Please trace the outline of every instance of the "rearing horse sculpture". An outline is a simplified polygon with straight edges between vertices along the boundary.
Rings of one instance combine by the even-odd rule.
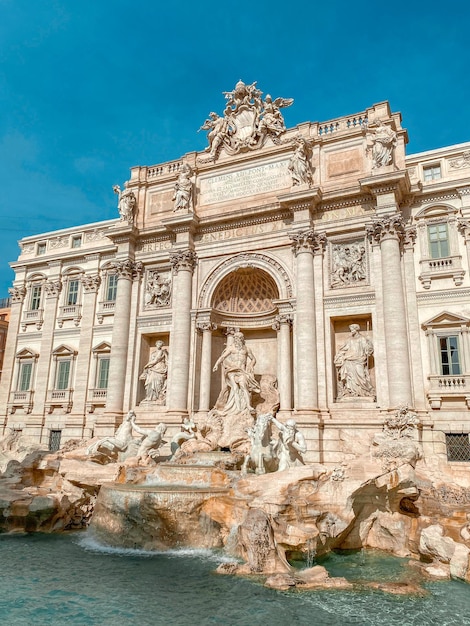
[[[248,473],[249,467],[254,468],[256,474],[263,474],[269,471],[274,471],[276,458],[271,440],[272,435],[271,430],[271,425],[272,413],[266,413],[258,416],[254,425],[247,430],[251,443],[251,450],[245,457],[241,470],[242,474]]]

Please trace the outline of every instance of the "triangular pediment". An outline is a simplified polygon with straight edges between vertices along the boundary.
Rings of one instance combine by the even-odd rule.
[[[422,328],[435,327],[442,327],[455,326],[470,325],[470,319],[466,317],[455,314],[447,311],[443,311],[426,322],[422,324]]]
[[[22,359],[33,358],[35,359],[39,357],[38,353],[31,349],[27,348],[24,348],[15,354],[17,359]]]
[[[93,353],[97,353],[97,352],[101,353],[110,352],[111,350],[111,344],[108,342],[104,341],[99,344],[92,349]]]
[[[68,346],[64,344],[62,344],[53,350],[52,354],[55,356],[72,356],[76,354],[76,351]]]

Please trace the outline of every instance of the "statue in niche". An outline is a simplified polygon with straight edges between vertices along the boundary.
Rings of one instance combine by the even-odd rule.
[[[367,137],[367,150],[370,151],[372,159],[372,169],[383,167],[391,164],[393,160],[393,151],[396,146],[396,133],[381,120],[377,120],[375,124],[376,128],[373,132],[368,132]]]
[[[360,241],[359,243],[337,244],[332,247],[332,263],[331,286],[335,287],[345,285],[349,285],[358,283],[366,279],[366,271],[365,258],[366,252],[365,247]]]
[[[120,217],[120,221],[126,221],[130,225],[132,225],[134,221],[134,212],[137,202],[134,192],[126,187],[121,191],[120,185],[115,185],[113,188],[114,193],[118,194],[118,208]]]
[[[278,471],[289,469],[300,465],[304,465],[303,455],[307,450],[305,439],[303,435],[298,429],[295,420],[289,418],[285,424],[281,423],[275,417],[271,417],[271,421],[279,430],[278,440],[274,447],[274,452],[278,461]]]
[[[191,180],[192,172],[193,174],[191,167],[185,163],[182,167],[174,187],[174,194],[172,200],[175,202],[173,211],[184,211],[188,212],[193,210],[193,184]]]
[[[234,413],[238,414],[246,412],[254,415],[255,411],[251,405],[251,393],[260,391],[259,386],[253,375],[253,371],[256,360],[250,348],[246,346],[243,332],[235,332],[231,344],[229,342],[212,369],[216,372],[219,365],[223,363],[223,378],[222,389],[216,403],[216,409],[226,415]]]
[[[145,307],[159,307],[168,306],[170,302],[171,292],[171,278],[169,274],[162,274],[157,271],[149,271],[147,281],[144,302]]]
[[[309,142],[301,136],[295,138],[296,146],[295,150],[288,164],[288,169],[292,178],[292,186],[304,185],[313,186],[313,169],[311,163],[312,152]]]
[[[163,346],[165,342],[158,340],[155,345],[155,350],[152,354],[149,361],[144,368],[139,380],[143,380],[146,392],[146,396],[143,402],[155,402],[161,405],[165,404],[166,396],[167,377],[168,369],[168,352]]]
[[[370,378],[368,364],[368,359],[373,353],[373,346],[370,340],[362,335],[358,324],[351,324],[349,327],[351,334],[350,338],[346,342],[339,350],[334,357],[334,363],[338,371],[338,389],[337,398],[338,400],[350,397],[371,397],[375,396],[375,391],[371,383]]]
[[[113,436],[105,437],[91,444],[87,449],[88,456],[97,457],[93,460],[103,463],[117,460],[119,454],[126,452],[133,441],[132,433],[133,429],[133,420],[136,414],[131,410],[124,418],[122,423],[118,428]]]
[[[135,414],[132,415],[131,419],[132,429],[143,436],[136,455],[138,462],[147,465],[158,456],[158,448],[167,443],[162,439],[168,427],[163,423],[158,424],[154,429],[146,429],[142,428],[135,423]]]

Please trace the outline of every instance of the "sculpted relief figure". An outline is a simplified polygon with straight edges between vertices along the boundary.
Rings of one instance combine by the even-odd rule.
[[[132,225],[134,220],[134,213],[137,202],[136,197],[133,191],[126,188],[126,186],[122,192],[119,185],[115,185],[113,188],[114,193],[118,194],[118,208],[120,217],[120,221],[127,221],[129,225]]]
[[[149,361],[144,367],[143,371],[140,378],[144,383],[146,394],[145,398],[142,402],[155,402],[158,404],[164,404],[166,399],[166,393],[168,366],[168,351],[163,346],[165,342],[158,340],[155,345],[155,350],[152,354]]]
[[[225,414],[248,412],[255,413],[251,403],[251,393],[260,391],[258,384],[253,375],[253,371],[256,360],[250,348],[246,346],[243,333],[237,331],[233,336],[232,342],[228,344],[215,364],[213,370],[217,371],[219,365],[223,363],[223,376],[222,389],[217,400],[216,408]]]
[[[375,131],[367,133],[367,145],[372,157],[372,168],[374,169],[389,165],[393,162],[393,151],[396,146],[396,134],[390,127],[385,125],[382,120],[377,120]]]
[[[172,200],[175,202],[173,212],[182,210],[187,212],[193,210],[193,184],[191,180],[192,170],[188,164],[183,164],[174,187],[174,194]]]
[[[311,149],[309,144],[303,137],[299,136],[296,139],[296,148],[287,166],[292,178],[292,185],[294,186],[307,184],[310,188],[313,184],[313,169],[311,163]]]
[[[371,383],[370,378],[368,364],[368,359],[373,353],[373,346],[369,339],[363,336],[360,332],[360,326],[357,324],[351,324],[349,328],[351,332],[351,336],[339,350],[334,358],[334,363],[338,371],[338,388],[337,399],[352,397],[371,397],[375,396],[375,391]]]
[[[339,244],[332,246],[332,263],[331,286],[337,286],[355,284],[360,282],[366,280],[366,266],[365,261],[366,249],[362,242],[357,243]]]
[[[157,271],[149,271],[144,299],[144,303],[145,307],[154,307],[168,306],[170,302],[171,292],[171,278],[169,273],[165,274],[160,273]]]

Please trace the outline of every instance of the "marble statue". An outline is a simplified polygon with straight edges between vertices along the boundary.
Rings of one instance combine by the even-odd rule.
[[[253,414],[254,410],[251,404],[251,395],[253,391],[259,392],[259,386],[253,375],[253,370],[256,360],[250,348],[246,346],[243,332],[235,332],[232,340],[226,347],[214,365],[213,372],[217,371],[219,365],[223,363],[223,376],[222,389],[216,404],[216,408],[226,414],[249,412]]]
[[[96,455],[101,455],[109,461],[115,460],[117,458],[118,454],[126,451],[133,440],[132,434],[133,428],[133,420],[135,417],[135,413],[131,409],[124,418],[122,423],[118,428],[113,436],[105,437],[91,444],[87,449],[87,455],[91,456]]]
[[[165,342],[158,340],[155,345],[155,350],[152,354],[149,361],[144,367],[143,371],[140,377],[144,382],[146,393],[145,399],[142,402],[155,402],[158,404],[164,404],[166,399],[166,391],[168,367],[168,352],[163,346]]]
[[[271,421],[279,430],[278,440],[273,448],[278,461],[278,471],[289,469],[300,465],[304,465],[303,455],[307,450],[305,439],[303,435],[297,428],[296,422],[292,419],[288,419],[285,424],[281,423],[275,417],[271,417]]]
[[[115,185],[113,188],[114,193],[118,194],[118,208],[120,217],[120,221],[127,221],[129,225],[132,225],[134,220],[134,213],[137,202],[136,197],[133,191],[126,188],[126,187],[121,191],[120,185]]]
[[[207,137],[210,145],[206,149],[209,153],[211,157],[216,157],[219,148],[222,144],[225,138],[229,136],[228,133],[229,128],[228,119],[225,117],[221,117],[214,112],[211,112],[206,120],[199,130],[209,130]]]
[[[222,148],[230,155],[235,154],[241,151],[253,150],[263,146],[268,137],[275,143],[279,143],[280,137],[286,130],[285,124],[280,109],[289,106],[293,103],[293,99],[278,98],[274,99],[268,94],[262,100],[262,93],[256,86],[256,82],[248,85],[239,80],[233,91],[224,92],[227,103],[222,117],[211,111],[209,118],[205,121],[200,130],[208,130],[208,137],[209,145],[206,150],[214,161]]]
[[[365,247],[361,241],[356,243],[339,244],[332,246],[332,263],[331,286],[335,287],[356,284],[366,279],[366,262],[365,258],[366,252]]]
[[[163,423],[158,424],[154,429],[146,429],[142,428],[135,423],[135,413],[131,419],[132,429],[144,436],[138,448],[136,456],[139,462],[145,465],[149,464],[151,460],[154,460],[158,455],[158,448],[162,446],[165,442],[163,437],[168,427]]]
[[[175,434],[172,439],[170,446],[173,456],[179,448],[181,448],[182,444],[192,439],[196,438],[197,431],[197,427],[194,421],[190,417],[185,417],[181,425],[181,431]]]
[[[258,416],[254,425],[247,430],[250,440],[251,447],[250,452],[246,455],[241,469],[242,474],[246,474],[249,468],[253,467],[256,474],[260,475],[273,470],[272,466],[275,458],[271,437],[272,437],[271,428],[272,413],[258,414]]]
[[[368,364],[368,359],[373,353],[373,346],[370,340],[363,336],[360,332],[360,326],[357,324],[351,324],[349,328],[351,332],[351,336],[335,355],[334,359],[334,363],[338,371],[338,391],[337,400],[347,397],[371,397],[375,396],[375,391],[371,383],[370,378]]]
[[[144,298],[144,303],[145,307],[160,307],[169,305],[171,296],[171,278],[169,274],[163,274],[156,271],[149,271]]]
[[[311,163],[311,149],[309,143],[301,136],[299,136],[295,139],[296,147],[288,165],[288,169],[292,178],[292,186],[304,185],[313,186],[313,169]]]
[[[382,120],[377,120],[375,129],[373,132],[369,132],[367,137],[368,149],[371,153],[372,159],[372,168],[374,169],[389,165],[393,162],[393,151],[396,146],[396,133],[388,126],[384,124]]]
[[[172,199],[174,202],[174,212],[182,210],[187,212],[193,210],[193,182],[191,181],[192,171],[191,167],[186,162],[182,167],[174,187],[174,194]]]

